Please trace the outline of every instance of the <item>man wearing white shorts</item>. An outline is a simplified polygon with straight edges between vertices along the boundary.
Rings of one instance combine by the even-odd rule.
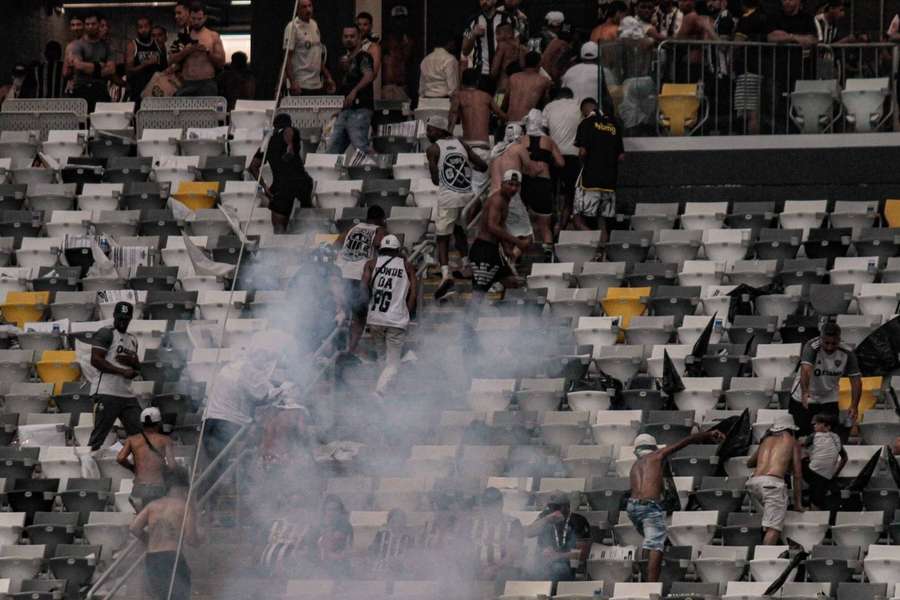
[[[435,223],[438,251],[438,259],[441,269],[442,281],[435,294],[435,300],[443,300],[453,291],[454,281],[449,269],[449,245],[451,235],[455,238],[456,248],[463,257],[468,256],[468,248],[467,237],[463,220],[463,211],[473,197],[473,170],[486,173],[488,165],[472,148],[450,135],[448,118],[441,116],[431,116],[426,123],[426,134],[431,143],[426,153],[433,183],[439,186],[437,213]],[[468,258],[463,258],[463,268]]]

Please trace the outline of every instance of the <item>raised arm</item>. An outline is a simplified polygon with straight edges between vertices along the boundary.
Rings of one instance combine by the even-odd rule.
[[[724,439],[724,435],[720,432],[716,430],[709,430],[711,431],[699,432],[687,437],[674,444],[667,446],[657,451],[662,459],[664,459],[689,445],[710,442],[720,442]]]

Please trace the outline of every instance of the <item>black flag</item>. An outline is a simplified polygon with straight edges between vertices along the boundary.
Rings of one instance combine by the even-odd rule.
[[[661,385],[662,391],[668,395],[671,400],[675,394],[686,389],[677,370],[665,349],[664,351],[663,375]]]
[[[889,374],[900,367],[900,317],[896,317],[884,324],[868,335],[854,350],[859,363],[860,370],[863,376],[883,376]]]
[[[692,377],[700,377],[703,375],[702,366],[702,360],[708,350],[713,328],[715,324],[717,311],[710,319],[706,326],[694,345],[691,354],[691,360],[686,361],[685,374]]]
[[[894,456],[892,452],[887,452],[888,462],[889,469],[894,480],[896,485],[900,488],[900,465],[897,460]]]
[[[763,594],[763,596],[772,596],[781,588],[788,579],[791,572],[795,570],[807,557],[808,553],[801,550],[791,560],[786,568],[772,584],[767,588]]]
[[[717,453],[721,465],[730,458],[737,456],[747,456],[752,440],[752,429],[749,409],[744,409],[741,415],[725,418],[708,429],[722,432],[727,437],[720,443]]]
[[[862,470],[860,472],[848,486],[848,489],[852,492],[862,492],[868,484],[876,469],[879,461],[882,450],[880,447],[873,455]]]

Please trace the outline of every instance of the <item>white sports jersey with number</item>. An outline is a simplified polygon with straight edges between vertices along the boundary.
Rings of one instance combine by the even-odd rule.
[[[457,208],[464,207],[472,197],[472,169],[466,149],[460,141],[454,138],[440,139],[436,143],[440,151],[438,162],[439,189],[440,187],[439,208]]]
[[[361,223],[356,225],[348,232],[337,260],[344,279],[361,280],[366,262],[374,256],[374,242],[378,226],[365,223]]]
[[[410,317],[406,301],[409,289],[410,283],[403,258],[398,256],[379,256],[376,261],[373,277],[367,321],[369,325],[406,329]]]

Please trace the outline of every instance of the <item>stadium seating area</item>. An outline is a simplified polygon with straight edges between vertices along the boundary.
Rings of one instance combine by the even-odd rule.
[[[720,464],[714,446],[691,446],[670,460],[683,510],[672,513],[662,583],[642,582],[641,537],[620,507],[627,492],[635,435],[650,432],[664,445],[749,408],[756,440],[783,410],[802,343],[816,335],[821,317],[835,317],[850,347],[900,312],[900,200],[748,202],[639,204],[602,247],[597,233],[562,231],[555,251],[559,262],[545,263],[538,245],[518,267],[528,284],[491,304],[471,326],[486,361],[473,365],[462,390],[437,390],[400,381],[398,395],[432,394],[403,441],[373,452],[348,471],[328,473],[324,491],[343,498],[354,530],[354,554],[362,558],[392,509],[404,508],[412,528],[431,521],[430,495],[448,478],[469,495],[491,485],[503,493],[505,511],[526,525],[533,522],[553,492],[565,492],[591,524],[592,546],[575,582],[506,581],[500,598],[581,598],[646,599],[670,595],[757,599],[788,564],[787,546],[761,546],[760,516],[743,489],[749,472],[742,456]],[[428,175],[421,124],[401,130],[408,118],[401,105],[382,104],[375,146],[383,153],[375,164],[347,164],[344,156],[318,153],[325,123],[341,98],[287,98],[280,103],[240,101],[229,115],[221,98],[147,98],[137,115],[127,104],[100,105],[90,116],[81,100],[6,101],[0,113],[0,310],[0,377],[4,406],[0,421],[0,592],[31,599],[64,585],[70,598],[87,589],[128,542],[130,477],[109,451],[97,459],[101,478],[83,478],[80,458],[93,425],[92,403],[80,379],[76,344],[109,322],[115,301],[132,299],[139,315],[129,327],[139,340],[143,379],[133,386],[142,403],[160,406],[184,461],[193,460],[205,387],[221,365],[246,348],[253,333],[268,326],[268,308],[292,302],[282,287],[308,253],[365,217],[365,206],[380,205],[425,274],[424,240],[428,240],[437,191]],[[900,597],[900,496],[884,457],[862,496],[862,512],[789,512],[785,534],[809,552],[801,577],[779,590],[780,598],[858,600]],[[303,134],[307,170],[316,182],[312,208],[295,208],[287,235],[275,235],[256,182],[245,172],[276,110],[288,112]],[[900,421],[888,392],[900,387],[897,376],[865,378],[861,423],[841,478],[854,478],[881,447],[900,436]],[[285,598],[340,597],[447,598],[435,581],[333,581],[288,580]],[[466,292],[438,306],[427,292],[412,342],[465,320]],[[219,264],[265,264],[272,272],[239,281],[198,268],[195,248]],[[711,318],[715,325],[700,377],[684,376],[691,349]],[[666,352],[685,383],[671,410],[656,380],[662,377]],[[859,129],[876,118],[847,84],[842,102]],[[730,314],[731,291],[764,288],[747,314]],[[206,324],[224,334],[209,347],[199,345],[189,329]],[[612,406],[606,375],[623,382],[622,405]],[[538,557],[535,540],[528,539],[524,574]],[[116,269],[98,272],[99,249]],[[814,127],[823,113],[797,108]],[[478,595],[495,597],[494,582],[486,582]],[[849,387],[841,386],[841,408],[849,407]],[[447,111],[442,103],[419,110]]]

